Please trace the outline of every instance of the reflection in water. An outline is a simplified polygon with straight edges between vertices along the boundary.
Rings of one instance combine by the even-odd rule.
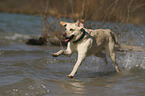
[[[120,76],[120,74],[114,74],[116,75],[109,77],[111,76],[103,76],[102,78],[102,76],[94,78],[90,78],[89,80],[86,78],[82,79],[84,80],[79,80],[73,79],[70,81],[65,81],[65,83],[63,83],[61,87],[64,89],[65,93],[70,94],[74,94],[75,96],[79,95],[83,96],[82,95],[86,96],[96,93],[98,91],[106,92],[106,93],[110,92],[109,90],[111,89],[109,88],[114,89],[116,87],[115,82],[117,82],[117,81]],[[102,94],[101,92],[100,94]],[[88,80],[85,80],[86,79]]]
[[[85,85],[84,87],[84,83],[85,82],[77,81],[73,79],[75,81],[68,81],[63,84],[63,87],[66,92],[69,93],[82,94],[86,92]]]
[[[69,83],[72,87],[73,92],[78,93],[85,93],[85,88],[84,90],[85,85],[84,87],[83,82],[69,82]]]

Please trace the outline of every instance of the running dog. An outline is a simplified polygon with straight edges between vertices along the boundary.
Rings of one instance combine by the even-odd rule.
[[[65,28],[65,32],[63,34],[64,38],[65,36],[65,41],[68,42],[66,50],[61,50],[56,53],[53,53],[52,56],[56,57],[60,55],[63,55],[70,56],[75,52],[79,53],[78,54],[78,58],[76,63],[72,71],[68,76],[68,77],[73,78],[78,69],[81,64],[85,59],[87,57],[91,55],[94,55],[98,57],[106,57],[106,56],[103,52],[102,54],[102,50],[105,50],[107,54],[108,54],[115,66],[116,71],[119,72],[120,72],[118,66],[116,62],[115,45],[118,42],[117,39],[116,35],[109,29],[95,29],[97,30],[88,29],[84,28],[83,22],[85,21],[81,20],[78,20],[78,21],[74,23],[70,23],[62,21],[59,23]]]

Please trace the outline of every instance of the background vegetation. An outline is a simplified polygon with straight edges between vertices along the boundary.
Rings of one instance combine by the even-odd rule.
[[[145,0],[0,0],[0,12],[18,13],[25,14],[33,14],[37,16],[41,16],[43,22],[42,26],[44,30],[41,37],[37,40],[33,39],[28,40],[27,44],[36,44],[41,45],[46,44],[47,39],[49,38],[49,42],[53,44],[58,45],[63,44],[61,45],[66,45],[62,36],[62,34],[63,30],[57,30],[58,28],[58,21],[62,18],[58,18],[61,17],[70,18],[74,20],[80,19],[84,19],[86,21],[91,21],[89,20],[100,22],[99,25],[95,25],[97,24],[93,22],[87,22],[87,28],[93,28],[94,24],[97,28],[102,28],[103,25],[107,22],[117,22],[112,25],[111,25],[106,28],[109,28],[115,32],[117,28],[118,32],[117,35],[124,36],[124,32],[128,32],[128,27],[124,26],[124,28],[120,27],[120,24],[130,24],[145,25]],[[133,42],[137,39],[131,37],[131,42]],[[51,18],[51,17],[55,17],[56,18]],[[49,19],[48,21],[48,17],[50,17]]]
[[[112,22],[130,23],[135,24],[145,24],[145,4],[145,0],[0,0],[0,11],[3,12],[21,13],[28,14],[37,14],[42,15],[46,14],[50,16],[65,17],[69,17],[75,19],[82,19],[98,21],[105,22],[107,21]]]

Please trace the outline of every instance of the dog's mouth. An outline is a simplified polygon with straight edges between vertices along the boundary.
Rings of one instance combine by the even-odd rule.
[[[85,30],[83,28],[79,31],[83,32],[79,35],[81,36],[76,37],[76,40],[72,42],[75,43],[76,43],[80,41],[84,38],[85,34]],[[68,37],[66,33],[63,33],[63,37],[65,37],[65,42],[68,42],[72,40],[75,36],[76,35],[72,35]]]
[[[71,37],[65,37],[65,42],[67,42],[71,41],[74,37],[74,35],[69,36]]]

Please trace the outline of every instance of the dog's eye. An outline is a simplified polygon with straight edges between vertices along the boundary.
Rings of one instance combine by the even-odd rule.
[[[74,31],[74,29],[70,29],[70,31]]]
[[[66,25],[65,23],[64,27],[68,26]]]

